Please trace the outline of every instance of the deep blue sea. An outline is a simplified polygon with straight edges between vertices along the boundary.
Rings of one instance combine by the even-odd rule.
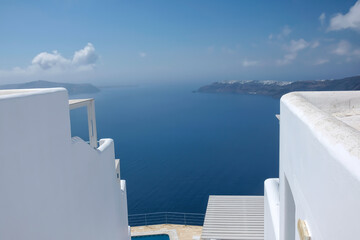
[[[279,124],[275,116],[279,111],[279,100],[264,96],[248,95],[192,93],[200,84],[159,84],[131,87],[102,88],[100,93],[84,95],[75,95],[70,98],[95,97],[98,138],[114,138],[116,155],[121,160],[121,178],[127,181],[128,206],[129,214],[165,211],[204,213],[209,195],[215,194],[228,195],[263,195],[263,184],[265,179],[278,176],[278,138]],[[84,109],[71,111],[72,135],[88,140],[86,111]]]

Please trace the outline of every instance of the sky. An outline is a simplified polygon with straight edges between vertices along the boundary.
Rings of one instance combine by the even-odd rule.
[[[24,82],[39,80],[66,82],[89,82],[98,85],[151,83],[156,82],[209,82],[228,80],[274,80],[287,81],[342,78],[349,76],[360,75],[360,1],[348,0],[262,0],[183,0],[179,1],[159,0],[104,0],[100,1],[84,0],[50,0],[42,1],[0,0],[0,84]]]

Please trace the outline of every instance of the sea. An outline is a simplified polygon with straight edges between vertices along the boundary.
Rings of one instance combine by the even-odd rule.
[[[70,98],[83,98],[91,97],[95,99],[98,138],[114,138],[116,158],[120,158],[121,178],[126,180],[127,187],[128,209],[129,214],[165,212],[205,213],[209,195],[264,195],[264,179],[278,177],[279,163],[279,123],[275,116],[279,111],[279,100],[266,96],[250,95],[198,93],[193,91],[200,87],[197,83],[178,83],[174,84],[148,84],[133,86],[102,87],[100,93],[75,95]],[[88,140],[87,118],[85,109],[71,110],[71,127],[72,135]]]

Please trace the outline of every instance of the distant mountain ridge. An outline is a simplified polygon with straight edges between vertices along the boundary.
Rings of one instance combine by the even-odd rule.
[[[36,81],[35,81],[24,83],[14,84],[0,85],[0,89],[18,89],[39,88],[45,88],[62,87],[66,88],[70,96],[71,95],[87,93],[95,93],[100,91],[100,89],[91,84],[86,83],[84,84],[63,83],[62,83],[40,80]]]
[[[283,95],[289,92],[298,91],[337,91],[356,90],[360,90],[360,76],[354,76],[341,79],[331,80],[323,80],[301,81],[288,82],[278,81],[257,81],[253,80],[239,81],[230,81],[216,82],[199,88],[196,92],[209,93],[225,93],[248,94],[253,94],[270,96],[275,98],[279,98]]]

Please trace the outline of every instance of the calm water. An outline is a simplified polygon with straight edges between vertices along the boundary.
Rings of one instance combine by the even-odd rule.
[[[163,211],[192,212],[205,212],[208,196],[214,194],[262,195],[264,179],[278,176],[278,138],[279,124],[274,115],[279,112],[279,100],[261,96],[241,95],[208,94],[192,93],[199,85],[183,85],[161,86],[158,85],[122,88],[106,88],[97,94],[85,96],[78,95],[72,98],[94,97],[96,102],[96,111],[98,134],[99,138],[109,137],[115,140],[116,157],[121,159],[121,177],[127,181],[128,204],[129,214]],[[71,115],[72,127],[72,135],[88,139],[86,114],[84,110],[74,110]]]

